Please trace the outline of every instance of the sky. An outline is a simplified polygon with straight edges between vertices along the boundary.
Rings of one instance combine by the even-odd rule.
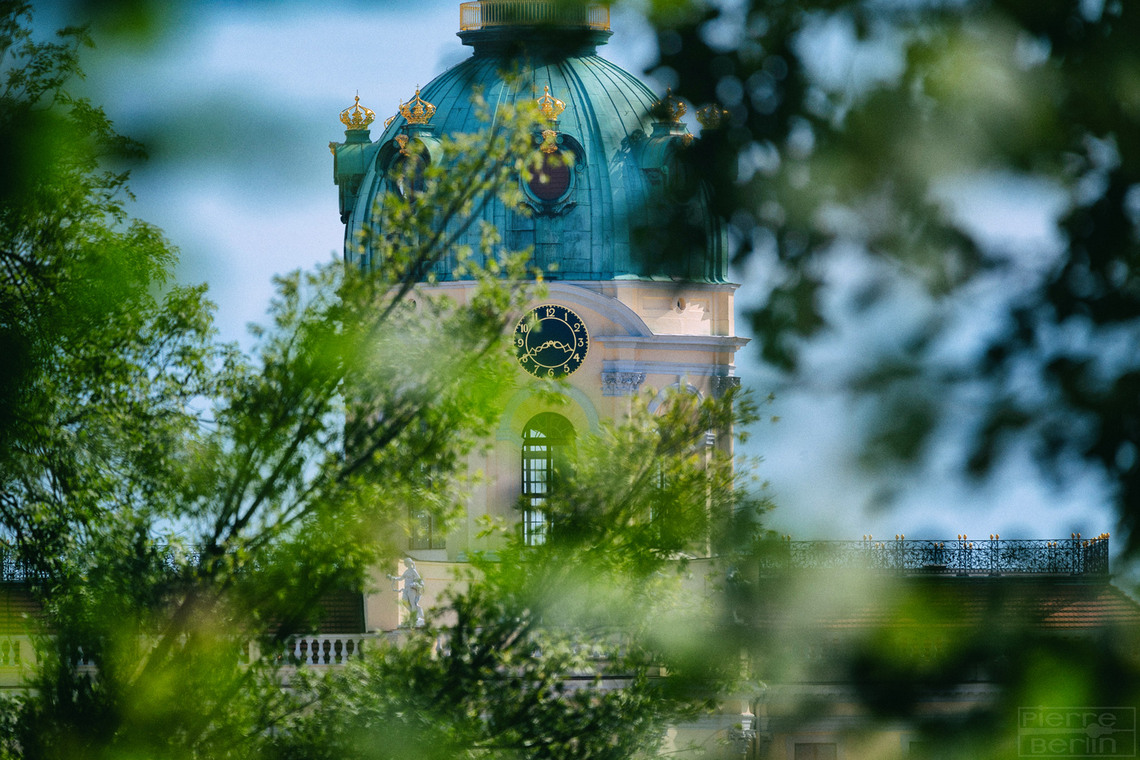
[[[328,142],[344,140],[338,112],[352,105],[355,94],[383,120],[440,72],[471,55],[458,39],[458,0],[422,0],[416,3],[370,2],[208,2],[176,6],[159,35],[141,42],[111,22],[95,29],[97,48],[84,54],[85,91],[102,104],[119,131],[145,143],[151,159],[133,172],[134,215],[161,227],[180,250],[179,281],[209,284],[223,338],[250,345],[246,325],[262,321],[273,291],[272,276],[339,257],[343,238]],[[843,328],[815,344],[805,355],[812,384],[791,384],[760,362],[755,345],[738,354],[737,375],[762,398],[774,392],[769,419],[755,427],[744,452],[763,459],[754,466],[777,505],[767,520],[769,527],[797,538],[857,539],[863,536],[947,539],[964,532],[972,538],[1061,538],[1076,530],[1089,537],[1115,528],[1103,485],[1093,473],[1078,473],[1063,490],[1038,471],[1026,452],[1013,452],[989,481],[978,485],[963,480],[957,465],[965,429],[941,436],[917,472],[867,470],[862,464],[858,433],[874,410],[844,390],[844,374],[869,347],[900,339],[899,321],[920,320],[928,306],[922,294],[903,290],[873,312],[842,320]],[[1060,201],[1046,188],[1021,187],[1013,177],[971,177],[967,188],[946,186],[947,201],[982,235],[1027,254],[1057,249],[1048,224]],[[821,27],[809,44],[820,76],[872,81],[896,68],[887,48],[851,45],[843,28]],[[643,73],[656,52],[651,31],[635,11],[616,9],[612,18],[614,36],[598,53],[664,90]],[[748,337],[743,311],[762,303],[771,259],[761,247],[737,272],[738,332]],[[999,284],[982,282],[963,307],[970,313],[957,350],[963,350],[983,332]],[[855,249],[838,257],[830,275],[842,284],[830,309],[844,311],[843,293],[853,291],[872,265]],[[42,30],[73,20],[64,6],[44,3],[36,20]]]

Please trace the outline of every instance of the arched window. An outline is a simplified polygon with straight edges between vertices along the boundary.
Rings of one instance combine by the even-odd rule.
[[[524,427],[522,449],[523,537],[528,546],[544,543],[550,526],[550,519],[546,509],[547,501],[557,485],[558,472],[565,466],[568,453],[573,444],[575,434],[570,422],[560,415],[552,413],[541,413],[530,419]]]

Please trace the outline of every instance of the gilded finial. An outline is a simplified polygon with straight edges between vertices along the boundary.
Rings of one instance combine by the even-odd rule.
[[[729,116],[729,112],[715,104],[709,104],[697,110],[696,115],[697,120],[704,129],[716,129],[722,126]]]
[[[566,106],[565,102],[551,95],[549,85],[544,86],[544,95],[537,99],[538,104],[542,113],[548,120],[553,121],[565,110]]]
[[[436,106],[423,100],[420,96],[420,89],[417,87],[414,97],[407,102],[400,105],[399,110],[400,114],[404,117],[407,123],[417,125],[427,124],[436,111]]]
[[[548,129],[542,130],[542,141],[539,147],[540,151],[545,154],[550,154],[557,153],[559,149],[557,144],[558,132]]]
[[[372,110],[360,105],[360,100],[359,95],[356,95],[354,106],[344,109],[340,114],[340,121],[345,125],[348,130],[365,130],[375,120],[375,114]]]
[[[679,123],[687,111],[687,107],[683,101],[672,95],[671,88],[668,88],[665,97],[655,103],[651,110],[651,114],[660,122],[668,122]]]

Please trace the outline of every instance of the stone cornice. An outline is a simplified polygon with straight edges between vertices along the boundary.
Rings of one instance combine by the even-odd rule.
[[[650,349],[681,351],[730,351],[735,352],[750,342],[749,338],[730,336],[680,335],[592,335],[591,338],[594,342],[617,348]]]

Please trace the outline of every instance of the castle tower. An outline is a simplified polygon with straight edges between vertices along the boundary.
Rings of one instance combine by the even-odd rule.
[[[747,341],[734,335],[733,285],[727,282],[726,248],[721,228],[700,199],[687,201],[704,231],[684,256],[665,256],[651,241],[681,167],[676,157],[695,139],[683,121],[686,105],[670,95],[655,93],[634,76],[599,56],[596,49],[610,38],[608,7],[566,6],[541,0],[487,0],[462,4],[460,39],[474,54],[418,90],[372,142],[367,128],[375,116],[358,104],[341,114],[347,129],[344,143],[333,143],[335,181],[339,187],[346,262],[365,268],[374,264],[365,231],[373,221],[373,206],[385,193],[400,192],[395,175],[410,141],[419,141],[420,154],[432,161],[440,136],[484,129],[470,103],[477,90],[489,104],[531,99],[539,105],[548,123],[535,139],[550,159],[539,177],[521,183],[526,211],[491,198],[480,214],[498,229],[507,249],[532,248],[535,265],[546,272],[546,296],[534,299],[514,335],[520,352],[518,388],[508,400],[490,452],[470,465],[487,473],[487,484],[470,499],[467,520],[443,537],[426,520],[407,546],[428,586],[425,603],[430,602],[435,578],[448,578],[447,567],[477,546],[475,521],[482,513],[520,521],[527,540],[541,541],[546,528],[541,508],[559,449],[576,436],[597,429],[601,420],[626,415],[631,395],[651,392],[659,402],[670,389],[716,397],[735,382],[734,355]],[[462,290],[469,285],[454,275],[456,262],[451,252],[442,251],[431,272],[434,288]],[[564,378],[565,404],[551,405],[537,390],[541,383],[530,376]],[[478,224],[459,240],[478,252]],[[523,71],[520,79],[507,79],[502,71]],[[568,350],[549,349],[552,340]],[[534,341],[534,324],[544,340]]]

